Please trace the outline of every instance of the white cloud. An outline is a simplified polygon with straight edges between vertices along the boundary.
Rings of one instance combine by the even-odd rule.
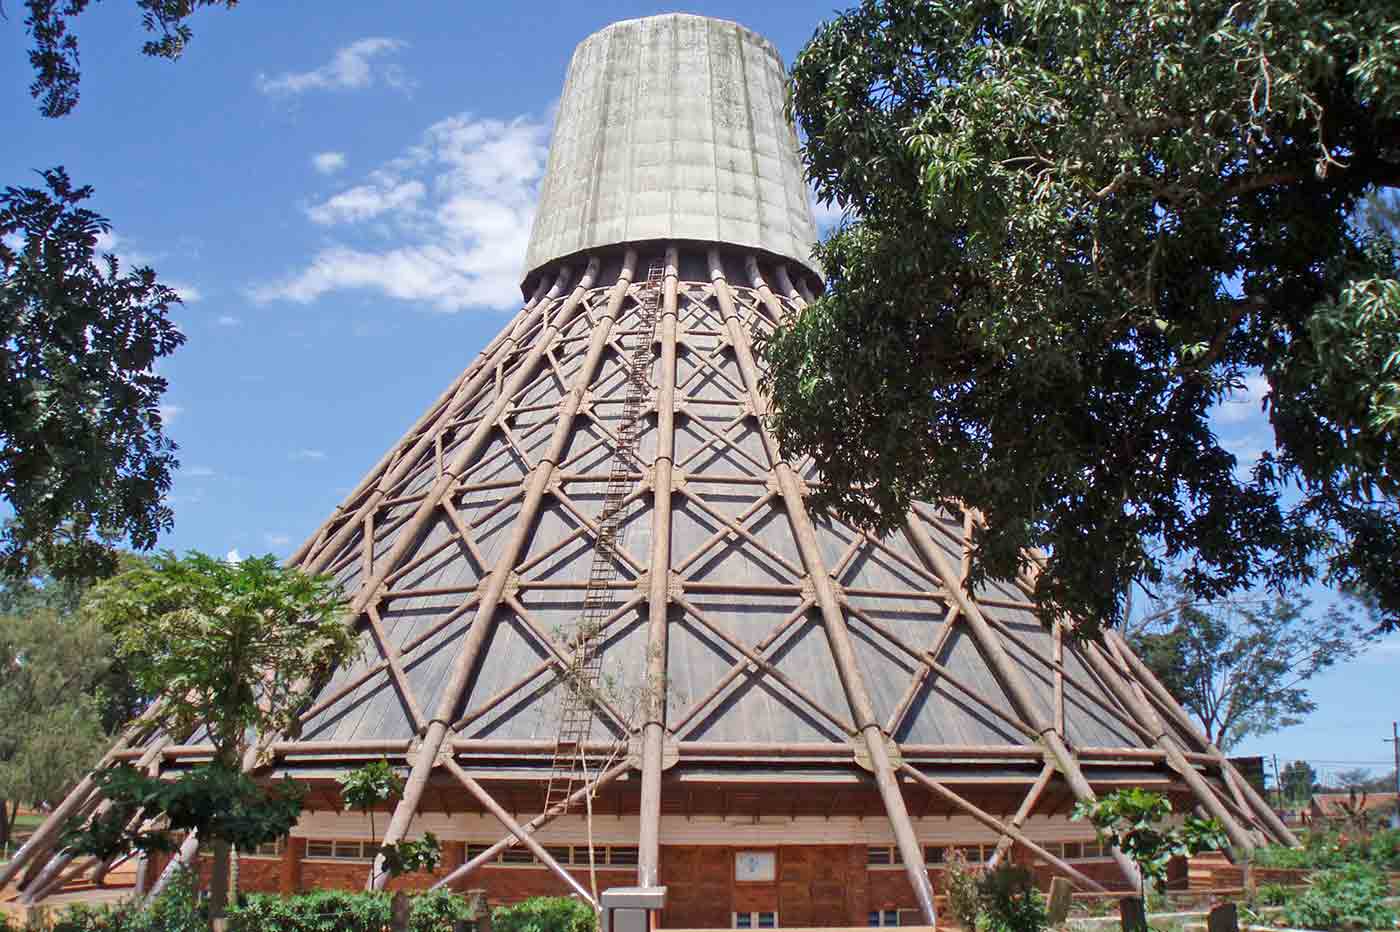
[[[358,40],[338,50],[328,63],[310,71],[302,72],[289,72],[273,77],[258,73],[255,84],[262,93],[274,96],[301,94],[313,90],[363,89],[381,82],[393,89],[412,90],[413,84],[399,65],[377,63],[373,60],[405,48],[407,44],[401,40],[382,37],[371,37]]]
[[[235,316],[229,315],[220,315],[216,321],[217,325],[227,327],[237,326],[241,324],[241,320]]]
[[[413,210],[423,198],[427,190],[423,183],[415,180],[400,182],[391,178],[385,178],[383,184],[374,183],[350,188],[307,210],[308,215],[315,223],[326,226],[364,221],[388,212]]]
[[[276,548],[284,547],[290,544],[291,540],[289,535],[282,533],[265,533],[264,539],[268,546]]]
[[[1247,377],[1243,389],[1233,392],[1222,401],[1215,411],[1216,420],[1225,424],[1236,424],[1262,417],[1261,401],[1270,388],[1266,378],[1261,374]]]
[[[228,563],[237,564],[241,562],[242,558],[237,548],[229,550],[224,559]]]
[[[203,296],[201,291],[197,287],[187,283],[171,281],[166,281],[165,284],[174,290],[183,302],[187,304],[196,302],[202,300]]]
[[[314,168],[318,173],[329,175],[343,169],[348,162],[344,153],[335,151],[327,151],[313,155],[311,161]]]
[[[520,303],[518,279],[547,153],[548,124],[525,116],[508,122],[457,115],[432,124],[416,144],[356,185],[307,210],[308,216],[319,225],[336,228],[338,241],[325,246],[299,271],[282,280],[252,289],[257,301],[284,299],[307,304],[330,292],[354,289],[373,291],[402,300],[428,303],[443,311],[456,311],[471,307],[506,307]]]
[[[292,452],[289,457],[293,460],[323,460],[326,456],[325,452],[320,450],[303,448]]]
[[[182,406],[171,404],[163,404],[158,406],[158,411],[164,425],[170,425],[184,410]]]

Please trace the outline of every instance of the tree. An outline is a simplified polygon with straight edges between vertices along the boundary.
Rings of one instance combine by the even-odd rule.
[[[1035,595],[1042,616],[1076,615],[1082,634],[1121,621],[1126,590],[1135,578],[1157,583],[1178,563],[1196,597],[1212,599],[1257,582],[1275,587],[1317,577],[1374,591],[1391,627],[1400,618],[1400,300],[1395,242],[1352,221],[1362,198],[1400,185],[1400,16],[1395,5],[1329,0],[1289,3],[1165,0],[867,0],[821,27],[793,64],[791,109],[805,138],[804,160],[820,201],[846,209],[848,218],[815,251],[827,274],[827,293],[765,341],[773,429],[786,457],[813,456],[825,474],[813,505],[865,527],[893,528],[916,498],[980,510],[969,585],[1026,569],[1031,546],[1048,551]],[[1230,452],[1216,434],[1210,415],[1225,398],[1260,376],[1273,444],[1251,465]]]
[[[1297,806],[1305,804],[1310,800],[1317,783],[1316,773],[1312,767],[1304,761],[1293,761],[1286,765],[1280,775],[1280,782],[1283,794],[1290,804]]]
[[[48,118],[67,115],[78,104],[80,79],[78,38],[69,30],[69,23],[82,13],[95,0],[24,0],[27,11],[25,26],[34,44],[28,56],[36,78],[30,86],[31,96],[40,101],[40,113]],[[174,60],[179,58],[192,37],[187,21],[199,7],[214,6],[235,7],[238,0],[137,0],[144,29],[156,37],[143,43],[142,53],[148,56]]]
[[[1159,890],[1165,882],[1168,863],[1172,857],[1219,849],[1226,846],[1225,832],[1217,821],[1188,815],[1177,825],[1168,824],[1173,809],[1167,796],[1135,787],[1108,793],[1094,802],[1077,802],[1071,818],[1089,820],[1094,826],[1099,840],[1111,843],[1133,861],[1139,870],[1145,895],[1148,885]]]
[[[103,703],[99,688],[109,668],[110,642],[96,624],[43,607],[25,615],[0,614],[0,846],[9,842],[18,806],[57,801],[98,760],[104,744]]]
[[[1333,783],[1342,790],[1359,791],[1368,791],[1373,781],[1372,773],[1369,768],[1363,768],[1344,769],[1336,774]]]
[[[172,525],[172,513],[163,500],[171,484],[175,445],[166,437],[159,402],[167,382],[154,372],[155,363],[181,345],[185,338],[168,318],[169,308],[180,300],[148,267],[122,272],[114,255],[96,256],[97,237],[111,228],[103,217],[81,206],[93,189],[73,186],[62,167],[42,173],[47,189],[9,187],[0,194],[0,452],[0,493],[15,512],[0,534],[0,572],[11,578],[25,578],[43,569],[59,578],[92,578],[111,574],[118,562],[112,539],[123,535],[139,550],[153,546],[159,533]]]
[[[140,687],[163,704],[165,727],[176,736],[202,733],[214,749],[212,762],[169,784],[120,767],[107,780],[106,795],[120,804],[78,836],[87,851],[107,853],[124,846],[158,847],[162,842],[149,831],[127,831],[135,813],[165,814],[173,827],[194,829],[212,845],[214,860],[210,883],[210,918],[221,917],[227,900],[231,845],[246,846],[285,834],[301,809],[297,791],[285,786],[265,797],[241,770],[251,735],[296,735],[307,684],[354,654],[358,640],[342,619],[343,604],[333,580],[280,566],[274,554],[228,563],[194,551],[182,559],[169,551],[94,588],[85,609],[103,624]]]
[[[1128,635],[1136,652],[1183,707],[1198,720],[1206,737],[1226,752],[1248,736],[1265,734],[1299,723],[1317,707],[1308,695],[1307,682],[1322,670],[1355,657],[1372,639],[1366,623],[1356,621],[1347,610],[1335,606],[1320,614],[1312,613],[1307,600],[1267,594],[1209,603],[1196,602],[1175,579],[1163,598]]]

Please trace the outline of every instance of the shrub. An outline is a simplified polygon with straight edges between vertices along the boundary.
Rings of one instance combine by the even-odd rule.
[[[1040,932],[1048,926],[1049,919],[1044,898],[1034,886],[1032,875],[1026,868],[1005,865],[984,874],[977,884],[980,909],[974,925],[978,932]]]
[[[591,907],[580,900],[568,897],[534,897],[508,907],[499,907],[492,914],[492,928],[498,932],[596,932],[596,917]]]
[[[1268,906],[1283,906],[1293,895],[1293,891],[1281,884],[1267,883],[1258,886],[1255,897],[1259,905]]]
[[[390,922],[390,894],[328,890],[291,897],[260,894],[248,896],[244,903],[229,911],[230,932],[381,932]],[[472,918],[467,900],[445,889],[413,895],[411,899],[410,932],[451,932],[455,920]]]
[[[970,867],[961,851],[954,849],[950,853],[946,862],[943,877],[943,884],[949,911],[964,930],[974,930],[980,908],[978,886],[979,872]]]
[[[1383,929],[1393,927],[1397,920],[1397,914],[1383,902],[1389,891],[1386,879],[1374,866],[1354,863],[1340,868],[1320,870],[1311,876],[1308,888],[1284,905],[1283,920],[1287,925],[1298,928],[1321,930],[1337,929],[1347,925],[1358,925],[1364,929]]]
[[[383,932],[390,920],[390,894],[329,890],[289,897],[255,893],[229,909],[227,916],[231,932]],[[74,907],[63,914],[52,927],[52,932],[205,932],[209,926],[187,883],[176,883],[147,910],[130,903],[106,908]],[[411,897],[410,932],[451,932],[455,920],[473,918],[466,899],[444,890],[416,894]],[[0,932],[12,931],[0,924]]]

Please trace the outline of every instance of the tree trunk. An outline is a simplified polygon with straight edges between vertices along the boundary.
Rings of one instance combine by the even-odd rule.
[[[11,829],[14,817],[17,816],[17,800],[14,804],[13,816],[9,803],[4,799],[0,799],[0,848],[7,846],[11,838]]]
[[[212,856],[212,864],[209,885],[209,916],[211,923],[224,917],[227,908],[230,875],[231,847],[227,841],[215,840],[211,842]]]

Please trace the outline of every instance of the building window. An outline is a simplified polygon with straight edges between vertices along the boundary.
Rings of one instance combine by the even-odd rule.
[[[535,864],[535,858],[532,852],[528,849],[522,846],[515,846],[504,849],[500,859],[502,863],[509,864]]]
[[[252,851],[243,854],[256,857],[280,857],[284,849],[284,839],[279,839],[273,842],[260,844]]]
[[[596,867],[636,867],[639,859],[639,849],[634,846],[594,846],[593,851]],[[550,845],[545,847],[546,852],[562,866],[589,867],[589,846]],[[483,863],[516,866],[538,866],[542,864],[530,850],[521,845],[513,845],[505,848],[495,856]],[[471,860],[487,852],[493,846],[483,843],[467,842],[466,847],[467,860]]]
[[[306,850],[306,858],[323,858],[328,859],[334,857],[334,847],[333,842],[328,841],[308,840]]]
[[[982,849],[980,845],[962,845],[955,846],[955,850],[961,853],[968,864],[978,864],[982,863]]]
[[[870,911],[868,918],[868,926],[873,927],[895,927],[900,925],[898,910],[878,910],[874,911]]]
[[[945,862],[946,850],[943,846],[926,846],[924,850],[926,864],[931,865],[941,864]]]
[[[763,912],[734,912],[734,929],[772,929],[778,927],[778,917],[776,912]]]
[[[881,846],[868,846],[867,851],[867,865],[872,866],[889,866],[897,863],[897,853],[893,847],[883,845]]]

